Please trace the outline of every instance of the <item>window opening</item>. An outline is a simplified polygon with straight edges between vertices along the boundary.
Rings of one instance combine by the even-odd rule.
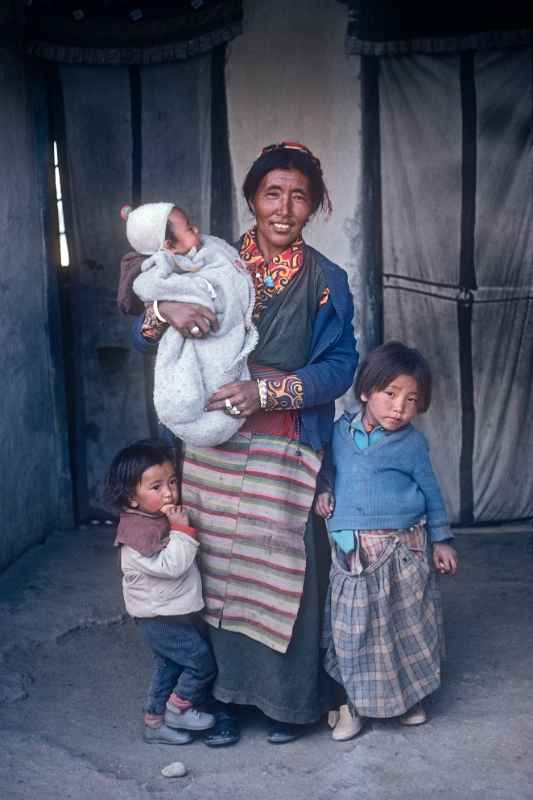
[[[59,242],[60,256],[60,261],[61,267],[67,267],[70,265],[69,250],[65,228],[61,180],[57,141],[53,141],[54,173],[58,220]]]

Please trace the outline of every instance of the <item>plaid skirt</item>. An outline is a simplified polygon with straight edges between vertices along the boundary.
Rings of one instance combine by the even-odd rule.
[[[436,574],[432,567],[424,521],[407,530],[364,532],[357,534],[356,556],[348,564],[340,551],[332,543],[332,559],[323,630],[323,645],[326,650],[324,667],[333,678],[344,686],[350,705],[362,716],[386,718],[400,715],[439,687],[441,679],[441,658],[444,653],[441,606]]]

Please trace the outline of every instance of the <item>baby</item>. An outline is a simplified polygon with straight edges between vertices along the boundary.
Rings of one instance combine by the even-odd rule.
[[[219,327],[206,338],[196,338],[200,331],[192,328],[190,339],[170,326],[160,340],[156,359],[154,381],[154,404],[160,422],[186,443],[204,446],[215,446],[226,441],[237,432],[244,419],[219,411],[204,411],[210,396],[223,384],[250,379],[246,360],[257,344],[258,334],[252,322],[254,299],[253,283],[234,248],[219,238],[200,234],[184,212],[172,203],[149,203],[132,210],[128,207],[122,208],[121,215],[127,222],[127,238],[133,248],[148,257],[143,263],[141,273],[133,283],[134,292],[146,304],[154,303],[154,312],[158,314],[157,301],[177,301],[200,304],[216,314]]]

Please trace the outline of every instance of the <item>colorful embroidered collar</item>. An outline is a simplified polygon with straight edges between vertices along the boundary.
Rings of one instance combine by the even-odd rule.
[[[257,319],[264,309],[268,299],[282,291],[301,268],[304,261],[304,244],[302,239],[295,241],[281,253],[267,263],[257,246],[256,229],[255,227],[244,234],[240,251],[241,258],[252,276],[254,282],[256,297],[253,318]]]

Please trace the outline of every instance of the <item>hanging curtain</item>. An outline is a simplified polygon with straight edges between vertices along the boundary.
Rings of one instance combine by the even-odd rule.
[[[180,63],[148,67],[98,67],[61,64],[59,74],[64,110],[64,131],[62,150],[69,180],[66,190],[70,221],[72,264],[71,298],[74,322],[72,343],[81,384],[77,404],[77,441],[84,460],[78,473],[81,515],[101,507],[101,481],[114,453],[128,442],[149,435],[144,367],[148,360],[131,350],[130,333],[132,319],[120,315],[115,302],[121,257],[130,249],[119,212],[122,205],[153,201],[171,201],[182,206],[204,231],[209,229],[211,202],[211,54]]]
[[[533,495],[527,475],[533,442],[529,405],[533,383],[532,277],[533,248],[532,153],[532,51],[527,47],[487,53],[397,57],[380,59],[380,114],[385,338],[398,338],[419,349],[428,357],[435,375],[434,401],[427,417],[419,419],[430,440],[433,458],[454,522],[491,521],[532,517]]]
[[[461,214],[461,137],[458,56],[431,57],[415,56],[409,58],[385,59],[380,63],[380,120],[383,218],[382,222],[384,283],[383,310],[385,339],[397,338],[412,346],[418,346],[433,367],[435,383],[432,405],[428,418],[420,417],[419,422],[430,436],[432,459],[439,475],[449,510],[456,521],[459,513],[459,459],[461,436],[459,365],[457,355],[459,346],[455,302],[440,298],[445,293],[418,281],[429,281],[452,286],[458,285]]]
[[[510,519],[533,516],[533,496],[531,476],[531,454],[533,450],[533,424],[531,420],[533,380],[533,91],[533,50],[518,49],[513,51],[477,54],[475,61],[477,105],[477,179],[475,233],[475,260],[477,284],[473,306],[473,378],[475,417],[473,463],[475,516],[480,519]]]

